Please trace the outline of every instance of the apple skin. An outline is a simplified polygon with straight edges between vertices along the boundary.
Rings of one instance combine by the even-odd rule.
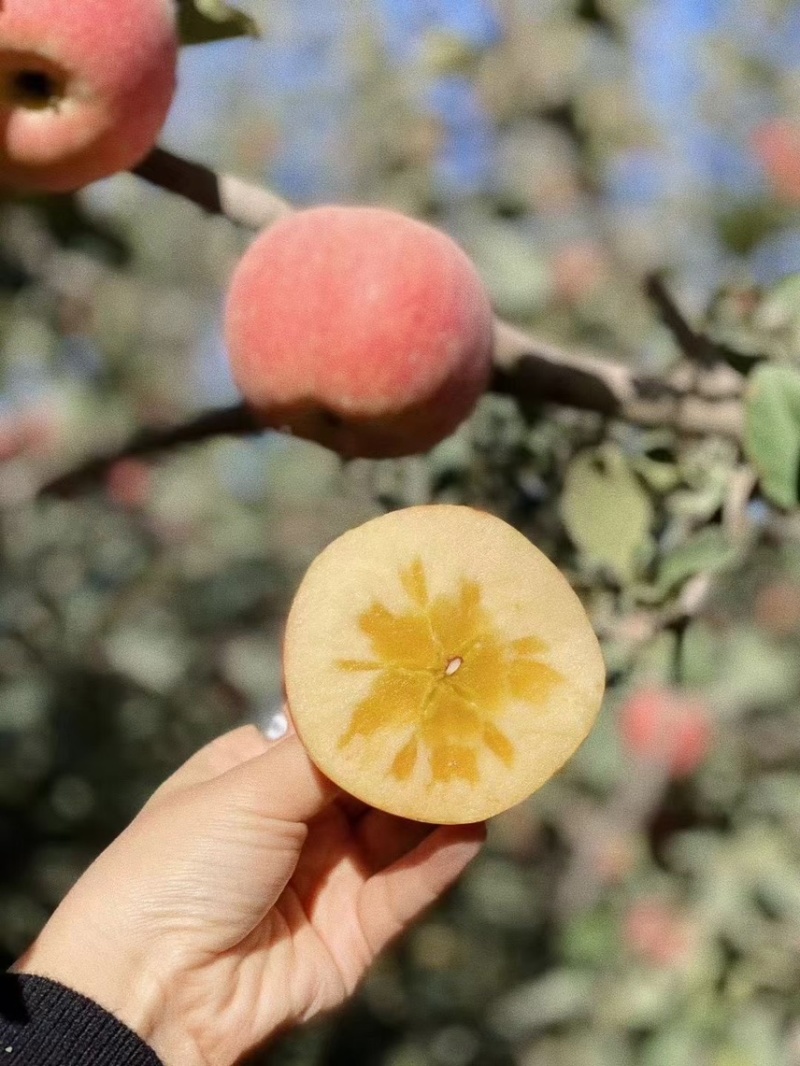
[[[627,751],[640,760],[664,764],[672,778],[683,778],[693,773],[709,755],[713,740],[713,728],[706,703],[701,699],[683,694],[672,689],[654,686],[640,688],[629,697],[621,708],[619,721],[621,735]]]
[[[486,289],[466,253],[448,236],[429,225],[388,209],[370,207],[322,206],[292,214],[260,234],[234,271],[226,308],[226,338],[233,375],[246,400],[267,425],[322,444],[347,457],[387,458],[425,452],[451,433],[469,415],[488,384],[492,366],[493,315]]]
[[[66,192],[134,166],[151,150],[166,118],[175,91],[178,43],[175,0],[4,0],[0,6],[0,188],[25,192]]]

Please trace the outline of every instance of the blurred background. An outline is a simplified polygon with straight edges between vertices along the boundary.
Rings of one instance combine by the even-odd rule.
[[[249,235],[127,175],[68,198],[0,204],[0,954],[7,965],[27,946],[70,885],[174,767],[207,739],[247,719],[269,727],[281,706],[280,631],[295,586],[317,552],[343,530],[385,509],[432,500],[462,501],[503,515],[555,559],[584,598],[603,640],[611,683],[598,727],[570,766],[529,801],[493,822],[488,850],[448,900],[378,964],[355,1001],[329,1021],[292,1034],[259,1061],[304,1066],[353,1063],[412,1066],[800,1066],[800,541],[797,521],[764,503],[730,441],[634,429],[599,417],[486,397],[470,422],[426,458],[345,465],[319,447],[277,436],[210,442],[151,462],[118,461],[98,489],[69,501],[35,499],[45,478],[147,426],[175,424],[200,409],[236,402],[219,331],[224,287]],[[657,375],[675,368],[681,354],[643,293],[643,276],[662,270],[684,312],[722,342],[790,364],[800,355],[800,4],[790,0],[241,0],[263,25],[264,36],[184,50],[180,90],[162,145],[269,186],[298,205],[333,201],[387,204],[432,221],[457,237],[477,263],[500,314],[563,346],[588,348]],[[669,625],[671,605],[699,580],[707,596],[688,624]]]

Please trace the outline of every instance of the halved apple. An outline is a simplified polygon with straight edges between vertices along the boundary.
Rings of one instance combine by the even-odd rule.
[[[289,613],[284,643],[284,669],[287,700],[294,725],[312,760],[327,777],[368,804],[403,817],[434,823],[472,823],[515,805],[540,787],[568,760],[587,735],[600,709],[606,675],[600,648],[580,600],[557,568],[517,530],[495,516],[463,506],[431,505],[399,510],[372,520],[338,538],[315,559],[301,583]]]

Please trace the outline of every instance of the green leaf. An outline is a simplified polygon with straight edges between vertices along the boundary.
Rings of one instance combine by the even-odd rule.
[[[681,481],[680,469],[677,463],[657,460],[644,455],[637,458],[633,465],[636,472],[649,487],[655,492],[662,495],[672,492]]]
[[[739,254],[747,254],[763,240],[780,229],[783,224],[782,214],[772,201],[759,200],[736,205],[732,210],[722,212],[717,215],[716,223],[720,236],[730,249]]]
[[[467,39],[457,34],[441,29],[432,29],[425,34],[422,41],[422,50],[423,62],[429,73],[441,75],[468,73],[473,69],[479,54],[472,43]]]
[[[719,648],[716,679],[707,687],[708,698],[720,714],[731,717],[745,713],[753,708],[781,704],[790,700],[800,677],[800,664],[794,651],[790,648],[777,646],[774,641],[753,627],[743,626],[734,630],[728,630]]]
[[[524,317],[537,314],[552,295],[552,279],[550,267],[543,256],[534,249],[518,228],[505,221],[489,216],[479,209],[469,207],[462,210],[454,225],[454,234],[473,260],[486,283],[497,313],[511,317]]]
[[[205,44],[241,36],[259,37],[260,33],[258,25],[254,19],[229,4],[224,0],[181,0],[179,11],[179,29],[181,41],[185,45]]]
[[[632,1030],[660,1028],[666,1020],[675,1015],[680,993],[673,976],[668,969],[635,970],[631,967],[619,975],[604,997],[603,1016],[607,1024],[615,1026],[624,1026]]]
[[[745,406],[745,452],[760,476],[762,490],[767,497],[781,507],[792,508],[798,504],[798,469],[800,465],[800,372],[785,366],[765,365],[758,368],[751,377]]]
[[[797,361],[800,355],[800,274],[791,274],[780,281],[767,292],[753,316],[753,324],[773,341],[771,347],[781,358]]]
[[[645,1044],[642,1051],[641,1062],[644,1066],[683,1066],[687,1063],[703,1063],[703,1046],[699,1034],[684,1021],[680,1020],[658,1030],[653,1035]]]
[[[579,913],[573,918],[565,922],[562,931],[562,951],[567,962],[580,966],[599,967],[604,965],[620,953],[618,925],[608,910],[593,909]]]
[[[574,1022],[590,1014],[597,983],[595,976],[590,970],[562,968],[550,969],[545,975],[516,986],[491,1006],[488,1019],[490,1027],[508,1039],[517,1040],[549,1026]]]
[[[701,572],[715,573],[734,562],[738,557],[738,552],[721,528],[707,527],[697,533],[664,557],[659,568],[658,585],[665,592],[672,590],[696,574]]]
[[[617,447],[609,445],[595,451],[582,453],[573,459],[568,469],[560,505],[562,518],[571,539],[591,564],[610,569],[620,580],[630,578],[649,547],[649,533],[653,517],[653,508],[649,497],[632,471],[626,459]]]

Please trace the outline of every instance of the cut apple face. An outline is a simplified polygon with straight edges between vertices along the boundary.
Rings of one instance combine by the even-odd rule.
[[[288,616],[284,648],[286,698],[294,725],[312,760],[326,776],[365,803],[403,817],[433,823],[468,823],[485,819],[518,803],[544,784],[571,756],[589,732],[601,705],[605,674],[600,648],[579,598],[555,566],[519,532],[495,516],[463,506],[435,505],[393,511],[344,534],[318,556],[303,579]]]

